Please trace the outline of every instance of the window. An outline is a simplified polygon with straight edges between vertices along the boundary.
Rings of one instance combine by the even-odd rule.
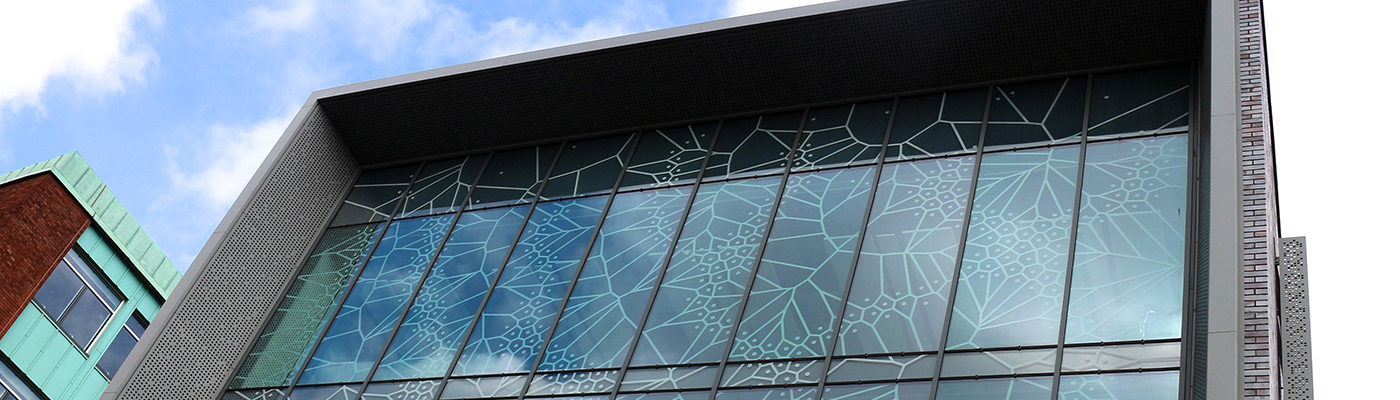
[[[122,300],[76,251],[70,249],[39,290],[34,299],[39,306],[80,349],[87,350],[120,304]]]
[[[99,360],[97,366],[106,377],[111,378],[117,371],[123,362],[131,352],[146,328],[147,324],[136,315],[132,315]]]
[[[0,362],[0,400],[29,400],[38,398],[34,393],[34,391],[11,370],[8,363],[4,362]]]

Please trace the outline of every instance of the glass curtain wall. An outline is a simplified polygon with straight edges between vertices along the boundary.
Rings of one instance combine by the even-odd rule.
[[[678,399],[1173,399],[1179,390],[1188,198],[1189,69],[1181,65],[1051,79],[727,119],[364,171],[228,386],[226,399]]]

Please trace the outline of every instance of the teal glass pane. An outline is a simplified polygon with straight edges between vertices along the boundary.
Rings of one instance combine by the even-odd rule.
[[[1015,378],[939,381],[936,398],[942,400],[1050,400],[1052,391],[1051,385],[1053,377],[1037,377],[1035,378]]]
[[[874,163],[881,152],[893,101],[887,100],[874,102],[815,109],[811,110],[803,129],[803,135],[793,162],[793,170],[798,171],[826,167],[860,165]]]
[[[543,192],[543,199],[557,199],[609,192],[617,183],[618,178],[628,161],[627,158],[631,149],[635,134],[624,134],[566,143]]]
[[[703,184],[699,188],[649,316],[645,324],[632,362],[634,366],[708,362],[719,362],[739,312],[737,306],[745,294],[777,195],[780,176],[753,179]]]
[[[409,165],[363,171],[351,189],[330,225],[335,226],[383,221],[388,219],[390,215],[396,212],[405,192],[409,187],[419,167],[418,163]]]
[[[287,386],[294,369],[310,350],[311,342],[330,318],[335,300],[345,289],[351,277],[368,255],[370,245],[385,223],[327,229],[298,273],[286,295],[273,313],[262,333],[258,337],[229,384],[229,388]]]
[[[640,320],[650,298],[690,196],[690,187],[618,194],[615,198],[588,259],[584,266],[539,369],[548,370],[619,367],[641,324]]]
[[[740,324],[730,360],[760,360],[797,357],[820,357],[829,351],[852,262],[857,238],[869,199],[875,172],[872,166],[792,175],[789,179]]]
[[[529,202],[534,200],[543,186],[550,168],[560,147],[559,143],[506,151],[501,151],[493,153],[489,162],[469,197],[467,204],[472,208],[479,208],[503,204],[516,204]]]
[[[1189,123],[1190,105],[1190,73],[1187,64],[1132,71],[1094,75],[1090,102],[1089,123],[1091,136],[1164,132],[1184,130]]]
[[[1083,193],[1075,253],[1066,336],[1067,343],[1173,338],[1181,338],[1187,193],[1187,136],[1170,136],[1091,144],[1086,151]]]
[[[487,162],[488,154],[482,154],[463,158],[459,158],[426,162],[408,192],[404,209],[398,214],[399,218],[443,213],[455,211],[465,203],[467,195]]]
[[[987,147],[1013,145],[1077,141],[1079,133],[1083,132],[1086,79],[1082,76],[1009,85],[995,86],[988,114],[988,123],[983,144]]]
[[[715,398],[717,400],[811,400],[817,398],[817,391],[815,387],[791,387],[789,388],[768,388],[752,389],[722,390],[718,392]]]
[[[1178,400],[1179,373],[1175,371],[1165,372],[1123,373],[1093,375],[1067,375],[1061,377],[1058,399],[1066,400]]]
[[[886,153],[887,160],[892,161],[928,157],[943,154],[973,151],[978,146],[987,98],[987,88],[980,88],[946,93],[900,98]]]
[[[909,163],[886,164],[883,170],[858,262],[856,276],[843,318],[837,354],[865,354],[938,350],[952,273],[955,266],[975,161],[971,156],[926,160]]]
[[[952,349],[1052,344],[1057,343],[1064,286],[1064,273],[1068,263],[1069,233],[1071,227],[1078,167],[1079,147],[1057,147],[1038,150],[985,154],[980,168],[960,274],[955,294],[953,315],[946,347]]]
[[[374,376],[374,380],[408,379],[440,377],[446,374],[469,325],[473,321],[489,287],[501,267],[524,221],[529,206],[516,206],[466,212],[462,214],[422,287]]]
[[[825,388],[822,398],[826,400],[929,400],[932,384],[928,382],[906,382],[902,383],[893,383],[837,386],[829,386]]]
[[[588,249],[588,243],[599,222],[607,198],[596,196],[541,203],[535,206],[523,233],[511,255],[477,325],[470,334],[470,338],[454,370],[454,375],[490,374],[529,371],[540,351],[547,332],[557,316],[564,296]]]
[[[299,383],[308,384],[361,381],[366,378],[397,325],[414,287],[421,278],[451,225],[452,214],[395,221],[391,223],[337,314],[301,376]]]
[[[781,172],[787,165],[787,160],[797,138],[803,112],[792,112],[729,120],[723,122],[710,155],[704,176],[708,180],[713,178],[750,176]]]
[[[712,122],[670,128],[644,131],[640,133],[640,139],[625,171],[621,187],[625,188],[640,187],[652,187],[686,183],[694,180],[698,175],[719,124]]]

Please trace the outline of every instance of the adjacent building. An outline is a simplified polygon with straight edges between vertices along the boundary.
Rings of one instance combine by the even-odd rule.
[[[180,278],[180,273],[76,151],[0,176],[0,386],[0,400],[85,400],[99,398]]]
[[[1305,278],[1301,241],[1279,239],[1260,2],[1254,1],[860,1],[823,4],[561,47],[318,91],[308,100],[190,269],[186,277],[105,396],[116,399],[553,399],[700,400],[773,399],[1310,399]]]

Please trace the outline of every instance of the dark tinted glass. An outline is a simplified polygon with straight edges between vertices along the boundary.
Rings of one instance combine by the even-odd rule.
[[[622,182],[622,188],[637,187],[650,187],[689,182],[697,177],[717,128],[717,123],[700,124],[641,132],[637,148],[633,153]]]
[[[982,88],[946,93],[900,98],[886,153],[889,160],[897,160],[926,157],[941,154],[970,151],[978,145],[988,89]]]
[[[109,378],[113,376],[134,347],[138,339],[123,329],[112,342],[99,360],[97,365],[100,370]]]
[[[472,186],[487,162],[488,155],[483,154],[465,158],[431,161],[424,164],[408,193],[404,210],[399,213],[399,217],[427,215],[454,211],[463,204]]]
[[[1086,85],[1083,76],[1063,79],[1049,80],[995,87],[989,110],[989,118],[984,145],[988,147],[1008,145],[1071,141],[1083,130],[1083,114]]]
[[[61,320],[60,326],[81,348],[85,348],[91,343],[95,336],[112,314],[110,310],[90,291],[84,290]]]
[[[893,101],[875,102],[824,108],[811,110],[803,129],[804,134],[794,160],[793,171],[805,170],[823,167],[857,165],[874,163],[880,153],[887,128]]]
[[[803,113],[799,111],[724,121],[706,167],[705,177],[738,177],[780,172],[787,164],[787,160],[798,135]]]
[[[1189,122],[1189,74],[1186,65],[1097,75],[1093,76],[1090,104],[1090,136],[1145,132],[1153,132],[1185,127]]]
[[[138,338],[143,335],[146,327],[146,323],[134,316],[125,323],[126,327]]]
[[[403,166],[363,171],[345,200],[331,225],[336,226],[385,220],[398,209],[399,203],[418,169],[418,163]]]
[[[64,262],[60,261],[53,271],[37,292],[34,299],[44,311],[48,313],[50,317],[56,320],[60,317],[77,295],[84,290],[85,286],[73,270]]]
[[[566,143],[544,191],[544,199],[556,199],[609,192],[615,185],[618,177],[625,165],[634,135],[626,134]]]
[[[558,144],[547,145],[493,153],[490,161],[470,196],[468,203],[470,207],[477,208],[500,204],[514,204],[532,201],[537,194],[560,147]]]
[[[64,259],[73,266],[77,272],[106,304],[111,308],[115,308],[120,304],[122,300],[119,296],[107,283],[90,264],[77,253],[76,250],[70,249]]]

